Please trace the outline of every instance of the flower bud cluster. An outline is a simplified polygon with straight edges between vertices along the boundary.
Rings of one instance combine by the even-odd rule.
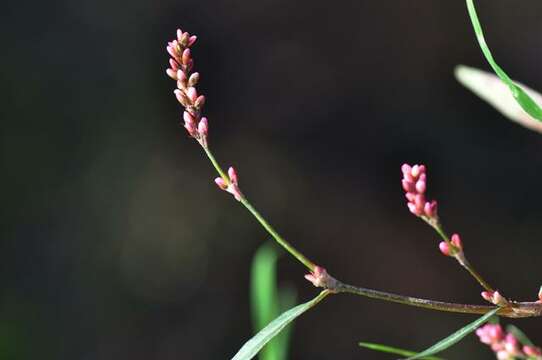
[[[457,234],[453,234],[451,237],[450,242],[443,241],[439,243],[439,248],[442,254],[446,256],[454,256],[459,253],[463,252],[463,245],[460,236]]]
[[[482,343],[489,345],[495,353],[498,360],[513,360],[517,358],[526,358],[535,360],[542,360],[542,354],[541,349],[533,346],[526,345],[522,346],[516,337],[511,333],[505,333],[499,324],[487,324],[476,330],[476,334]]]
[[[171,57],[169,61],[170,68],[166,70],[167,75],[177,82],[177,88],[173,91],[179,103],[186,109],[183,114],[184,126],[190,136],[199,141],[202,146],[207,146],[208,126],[208,122],[207,118],[201,116],[203,107],[205,103],[205,96],[198,93],[196,89],[200,77],[198,72],[192,73],[194,62],[191,53],[191,47],[195,42],[197,37],[179,29],[177,29],[177,39],[168,43],[167,51]]]
[[[242,194],[239,187],[238,178],[237,174],[234,168],[230,167],[228,170],[228,179],[224,179],[223,177],[216,177],[215,182],[219,188],[232,194],[237,201],[240,201],[242,198]]]
[[[407,200],[407,205],[411,213],[419,217],[424,217],[430,220],[432,219],[437,220],[437,201],[426,201],[425,195],[426,187],[426,167],[423,165],[417,165],[411,166],[408,164],[403,164],[401,168],[403,175],[402,184]]]

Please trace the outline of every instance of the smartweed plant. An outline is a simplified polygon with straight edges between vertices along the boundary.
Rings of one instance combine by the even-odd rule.
[[[167,75],[176,81],[175,97],[184,109],[183,115],[184,127],[188,133],[202,148],[218,175],[214,180],[218,188],[228,193],[249,212],[284,250],[308,269],[305,279],[322,291],[311,300],[291,308],[268,323],[232,357],[236,360],[253,358],[272,339],[296,318],[329,296],[350,294],[437,311],[483,315],[481,317],[424,351],[418,353],[378,344],[360,343],[363,347],[405,356],[409,359],[436,359],[434,355],[456,343],[472,332],[476,332],[482,343],[489,345],[498,359],[533,359],[542,360],[542,352],[517,328],[510,326],[505,330],[497,323],[486,323],[495,316],[511,318],[538,317],[542,315],[542,288],[532,301],[516,301],[508,298],[505,291],[491,284],[473,265],[467,258],[468,244],[464,244],[459,232],[448,233],[444,230],[443,223],[438,211],[438,202],[427,198],[429,179],[427,167],[422,164],[404,164],[401,168],[401,184],[405,194],[407,208],[414,216],[433,228],[440,239],[438,246],[442,255],[455,260],[481,287],[481,296],[488,305],[452,303],[419,298],[370,289],[345,283],[336,275],[332,276],[321,263],[312,260],[298,250],[277,231],[255,208],[241,189],[240,175],[232,165],[224,170],[211,151],[209,137],[209,120],[203,115],[206,99],[197,86],[200,76],[194,69],[192,49],[197,40],[196,36],[178,29],[174,40],[168,43],[167,50],[170,56]],[[542,110],[538,104],[542,103],[540,94],[512,80],[495,61],[486,43],[472,0],[466,0],[467,9],[479,44],[483,53],[496,75],[463,66],[456,68],[456,75],[459,81],[494,106],[507,117],[533,130],[542,132]]]

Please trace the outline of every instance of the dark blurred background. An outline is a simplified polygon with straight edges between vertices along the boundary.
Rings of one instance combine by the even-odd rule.
[[[453,261],[439,255],[436,233],[408,213],[400,184],[402,162],[424,162],[429,168],[429,196],[439,200],[442,219],[450,232],[460,232],[472,263],[508,296],[515,299],[534,300],[541,282],[542,225],[541,220],[542,136],[511,123],[462,87],[453,79],[453,68],[458,63],[488,69],[475,40],[463,1],[333,1],[308,0],[136,1],[22,1],[2,4],[0,37],[2,200],[0,256],[0,359],[229,359],[252,334],[248,302],[249,264],[255,249],[269,237],[242,207],[213,185],[214,170],[180,125],[180,107],[172,94],[174,83],[165,74],[168,57],[164,48],[179,27],[200,37],[193,53],[197,70],[202,74],[201,91],[206,94],[212,145],[222,164],[237,166],[243,190],[268,219],[305,254],[344,281],[368,287],[447,301],[482,303],[479,286]],[[389,359],[394,357],[357,348],[357,341],[371,341],[420,350],[474,319],[470,316],[438,313],[346,295],[331,297],[295,322],[291,359]],[[487,38],[500,64],[515,78],[542,90],[541,1],[479,0],[478,8]],[[285,255],[279,263],[279,282],[294,284],[303,302],[318,292],[302,278],[306,269]],[[493,359],[492,353],[473,336],[447,352],[449,359]],[[513,321],[542,345],[540,318]]]

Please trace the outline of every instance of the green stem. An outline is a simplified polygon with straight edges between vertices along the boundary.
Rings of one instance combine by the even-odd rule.
[[[223,180],[226,181],[229,185],[229,178],[218,163],[211,151],[209,147],[210,146],[206,146],[202,145],[202,147],[204,150],[207,156],[218,173]]]
[[[453,255],[460,265],[467,270],[474,279],[486,290],[490,292],[494,291],[493,287],[492,287],[470,263],[465,256],[464,252],[460,251]],[[421,218],[432,227],[440,236],[452,249],[456,247],[451,243],[450,239],[443,229],[441,224],[437,221],[433,221],[424,217]]]
[[[288,252],[304,265],[311,271],[314,271],[316,265],[296,249],[279,234],[263,217],[252,205],[244,195],[242,195],[240,201],[245,207],[280,245]],[[202,144],[204,151],[218,173],[227,184],[229,184],[230,180],[226,173],[223,170],[213,155],[209,147]]]
[[[287,251],[310,270],[314,271],[316,265],[307,258],[282,237],[278,233],[262,216],[251,204],[246,197],[242,196],[240,201],[245,207],[258,221],[278,243]]]

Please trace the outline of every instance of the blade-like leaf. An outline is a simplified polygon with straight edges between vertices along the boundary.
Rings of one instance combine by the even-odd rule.
[[[515,100],[508,87],[495,75],[491,73],[470,67],[460,65],[455,68],[455,78],[464,86],[491,105],[506,117],[515,122],[525,127],[537,132],[542,133],[542,123],[537,120],[525,112]],[[522,84],[517,83],[534,99],[542,104],[542,95]]]
[[[367,348],[372,350],[377,351],[394,354],[404,356],[412,356],[417,355],[417,353],[409,350],[402,349],[374,343],[360,342],[359,346]],[[441,358],[431,356],[427,356],[422,359],[429,360],[444,360]]]
[[[487,321],[492,316],[500,309],[496,308],[475,321],[462,328],[429,348],[407,359],[408,360],[421,359],[428,356],[434,355],[448,348],[462,340],[465,337]]]
[[[293,330],[293,323],[285,327],[281,334],[275,338],[277,342],[276,360],[286,360],[288,357],[288,353],[292,330]],[[290,308],[294,306],[297,300],[297,293],[294,288],[290,287],[283,287],[279,289],[279,308],[283,311]]]
[[[251,284],[250,288],[251,296],[251,309],[254,330],[258,331],[275,318],[283,311],[295,306],[296,300],[295,289],[288,287],[277,290],[276,271],[276,264],[279,256],[274,244],[268,242],[259,247],[254,256],[251,269]],[[287,352],[292,325],[289,325],[263,348],[259,355],[260,360],[283,360],[287,359]]]
[[[242,346],[242,347],[232,359],[233,360],[247,360],[251,359],[261,350],[263,346],[278,334],[282,329],[296,318],[314,306],[329,294],[329,291],[324,290],[316,297],[308,302],[299,305],[285,312],[266,326],[251,339]]]
[[[532,342],[520,329],[513,325],[509,325],[506,327],[506,331],[513,334],[519,342],[523,345],[534,346]]]
[[[484,37],[483,31],[477,15],[473,0],[466,0],[468,12],[480,47],[486,59],[497,75],[508,87],[514,98],[517,102],[530,116],[539,121],[542,121],[542,108],[519,86],[513,81],[495,61]]]

